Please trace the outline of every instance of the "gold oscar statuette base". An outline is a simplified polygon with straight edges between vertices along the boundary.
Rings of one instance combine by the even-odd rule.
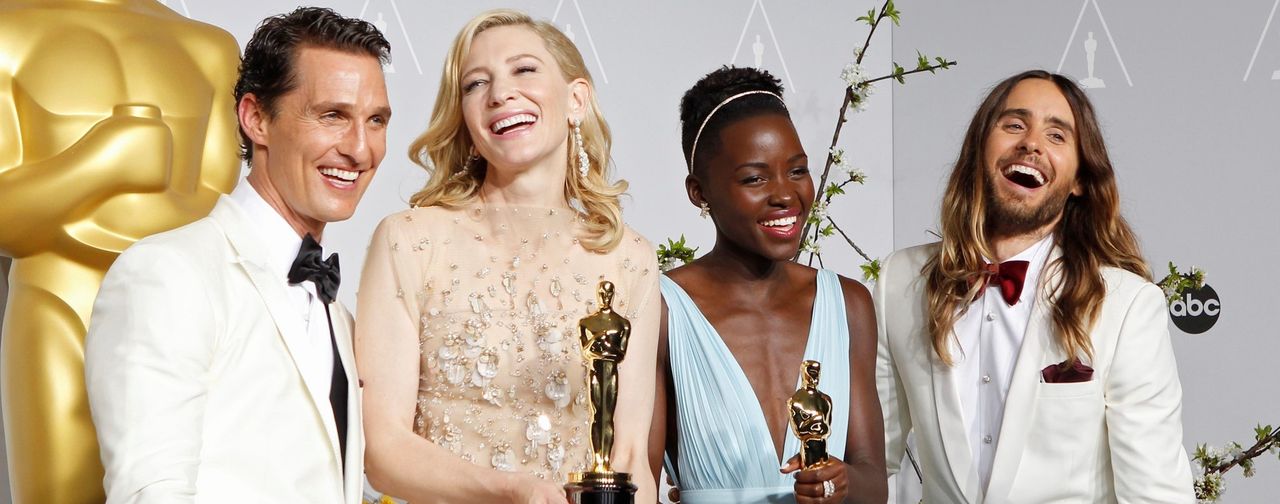
[[[565,487],[569,500],[574,504],[633,504],[637,486],[631,482],[630,474],[617,472],[574,472],[569,474],[569,482]]]

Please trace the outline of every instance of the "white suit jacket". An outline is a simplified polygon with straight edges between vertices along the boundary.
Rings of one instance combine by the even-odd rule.
[[[345,468],[340,467],[339,443],[328,395],[317,393],[318,383],[307,383],[290,354],[301,343],[284,335],[305,334],[302,318],[288,297],[286,280],[268,271],[266,247],[257,240],[238,205],[223,195],[209,216],[186,226],[139,241],[124,252],[108,271],[96,300],[86,341],[85,372],[91,408],[105,469],[104,485],[109,503],[291,503],[352,504],[360,502],[363,472],[363,441],[359,390],[352,350],[352,318],[338,302],[330,305],[338,349],[349,382]]]
[[[898,472],[907,433],[914,431],[923,477],[923,501],[931,503],[1063,503],[1144,502],[1167,504],[1194,502],[1190,464],[1182,443],[1181,390],[1169,335],[1164,293],[1157,286],[1132,273],[1115,268],[1103,268],[1102,275],[1108,291],[1091,334],[1094,354],[1092,381],[1080,383],[1042,383],[1041,369],[1067,359],[1055,342],[1047,294],[1058,279],[1054,268],[1047,266],[1014,369],[988,488],[983,490],[968,440],[954,373],[935,356],[927,329],[925,287],[921,269],[938,247],[934,244],[897,251],[884,262],[874,296],[879,328],[877,383],[885,423],[887,468],[891,474]],[[1062,254],[1056,247],[1049,257],[1050,264]]]

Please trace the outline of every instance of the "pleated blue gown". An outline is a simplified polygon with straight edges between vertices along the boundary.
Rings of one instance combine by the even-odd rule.
[[[750,382],[717,332],[684,290],[666,276],[661,276],[661,289],[668,308],[668,344],[669,364],[674,382],[679,454],[677,472],[682,502],[688,504],[794,503],[794,478],[779,472],[780,463],[799,452],[800,441],[787,428],[782,459],[778,458],[764,416]],[[844,298],[837,275],[827,270],[818,270],[817,289],[804,359],[818,361],[822,364],[819,388],[833,398],[832,432],[828,440],[828,453],[842,458],[845,451],[849,412],[849,339]],[[797,389],[801,386],[800,362],[796,362]]]

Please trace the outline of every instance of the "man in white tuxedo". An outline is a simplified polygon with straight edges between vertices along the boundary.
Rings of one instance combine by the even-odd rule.
[[[219,200],[209,216],[184,227],[141,240],[124,252],[109,270],[95,303],[86,343],[86,380],[105,471],[104,485],[109,503],[214,503],[247,502],[353,504],[360,502],[363,477],[363,442],[358,381],[352,351],[352,317],[334,298],[339,279],[336,255],[324,260],[318,242],[327,223],[349,219],[384,155],[389,106],[382,69],[389,56],[389,43],[370,23],[340,16],[329,9],[303,8],[263,21],[246,47],[235,89],[243,155],[252,168],[245,182]]]
[[[898,472],[907,435],[913,431],[923,472],[923,501],[934,503],[1148,502],[1165,504],[1194,502],[1190,465],[1182,443],[1181,390],[1168,331],[1164,294],[1153,282],[1132,232],[1121,215],[1114,174],[1091,105],[1084,94],[1068,77],[1032,70],[1012,77],[995,86],[972,120],[941,204],[941,242],[898,251],[884,262],[875,295],[879,325],[877,383],[884,414],[889,474]]]

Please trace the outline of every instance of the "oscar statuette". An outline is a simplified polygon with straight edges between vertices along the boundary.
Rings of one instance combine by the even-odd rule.
[[[618,394],[618,366],[624,358],[631,329],[630,322],[612,310],[614,285],[607,280],[600,282],[597,291],[598,311],[579,321],[580,337],[584,358],[588,366],[588,385],[591,419],[589,428],[592,459],[588,471],[570,473],[565,489],[570,500],[575,504],[632,504],[637,487],[631,482],[629,473],[614,472],[610,466],[614,435],[613,417]]]
[[[118,255],[138,239],[188,224],[207,215],[222,194],[230,192],[241,177],[234,94],[240,46],[228,31],[184,17],[156,0],[14,0],[0,2],[0,187],[0,257],[12,259],[7,273],[7,297],[0,328],[0,401],[5,435],[3,455],[11,487],[0,490],[0,502],[19,504],[80,504],[105,502],[104,469],[86,390],[84,366],[85,339],[94,301],[106,272]]]
[[[802,470],[828,463],[829,459],[825,440],[830,434],[830,417],[832,409],[831,397],[817,389],[820,373],[820,363],[812,360],[805,360],[802,365],[803,386],[793,394],[787,403],[790,414],[789,423],[792,431],[801,442],[800,461]]]

